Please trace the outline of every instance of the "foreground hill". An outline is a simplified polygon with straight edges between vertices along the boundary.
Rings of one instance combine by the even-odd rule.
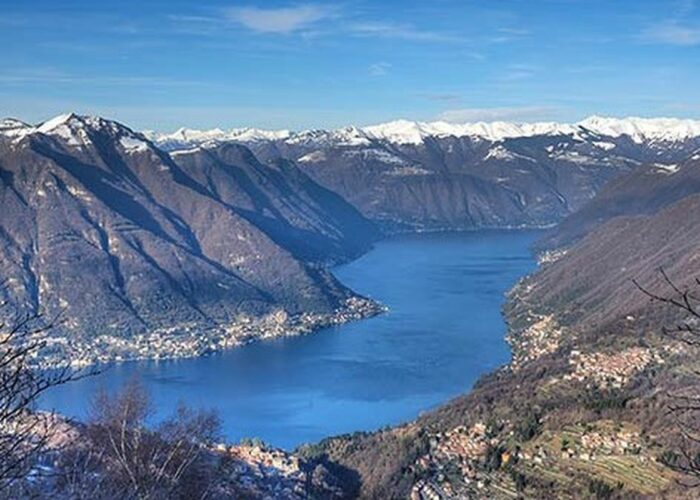
[[[342,260],[366,250],[375,237],[373,226],[339,197],[317,185],[290,163],[262,166],[245,147],[233,146],[181,155],[181,165],[142,136],[120,124],[99,118],[65,115],[35,127],[6,120],[0,132],[0,271],[6,283],[1,292],[12,314],[34,314],[42,310],[50,318],[62,311],[64,338],[52,340],[59,353],[66,344],[80,344],[79,357],[108,352],[113,356],[186,355],[239,342],[248,337],[310,327],[357,313],[347,304],[361,300],[318,264]],[[272,325],[256,328],[250,321],[267,316]],[[219,332],[213,337],[201,333],[209,330]]]
[[[576,124],[538,123],[533,124],[483,123],[456,125],[442,122],[430,123],[398,121],[370,127],[298,132],[280,131],[273,132],[250,129],[199,131],[182,129],[173,134],[149,134],[155,141],[167,150],[187,149],[197,145],[230,142],[247,144],[263,162],[281,157],[291,160],[319,183],[338,193],[386,230],[449,229],[551,225],[585,205],[608,181],[645,163],[674,164],[700,148],[700,123],[688,120],[640,119],[609,119],[593,117]]]

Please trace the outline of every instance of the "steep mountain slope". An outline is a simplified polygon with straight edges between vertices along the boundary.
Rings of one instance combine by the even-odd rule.
[[[607,181],[644,163],[673,164],[700,147],[700,123],[688,120],[610,119],[593,117],[576,124],[539,123],[519,124],[501,122],[455,125],[442,122],[426,123],[399,121],[360,129],[352,127],[333,131],[316,130],[296,133],[288,131],[273,132],[248,129],[201,131],[182,129],[171,135],[151,133],[151,137],[166,149],[175,150],[196,145],[234,142],[247,144],[262,161],[268,162],[280,157],[294,161],[316,181],[343,196],[363,213],[389,231],[407,229],[465,229],[481,227],[537,226],[553,224],[586,204]]]
[[[521,288],[521,304],[537,304],[540,309],[557,315],[559,321],[582,330],[596,330],[630,316],[643,318],[643,328],[659,328],[672,323],[672,318],[666,315],[656,317],[657,311],[649,306],[645,296],[634,284],[635,279],[642,287],[661,295],[673,293],[658,270],[664,269],[670,279],[680,287],[693,286],[698,275],[698,249],[700,245],[700,219],[694,216],[700,208],[700,194],[693,194],[651,215],[625,216],[614,218],[590,233],[555,262],[544,266],[539,272],[526,280]]]
[[[208,148],[195,148],[174,153],[173,158],[178,165],[202,186],[206,186],[212,196],[261,229],[280,245],[293,253],[296,257],[309,261],[345,260],[365,251],[378,236],[376,228],[338,195],[318,185],[289,161],[281,160],[262,165],[247,148],[233,143],[227,143]]]
[[[675,164],[656,164],[646,165],[620,176],[604,186],[597,196],[579,210],[566,218],[537,244],[539,248],[556,248],[568,245],[576,241],[601,224],[614,217],[624,215],[650,214],[687,196],[700,192],[700,154],[694,153],[690,157]]]
[[[290,164],[266,171],[244,147],[224,148],[200,161],[182,155],[184,168],[140,135],[119,124],[99,118],[64,115],[34,128],[14,122],[0,133],[0,257],[1,272],[6,284],[2,292],[13,313],[33,313],[42,310],[50,317],[62,310],[62,330],[71,333],[62,343],[85,341],[97,351],[103,348],[88,339],[102,335],[112,347],[151,335],[185,334],[201,350],[196,334],[208,329],[248,324],[252,318],[285,310],[276,322],[284,325],[290,315],[311,314],[306,326],[338,314],[355,295],[313,262],[343,259],[368,247],[372,240],[372,226],[340,199],[323,190]],[[238,332],[225,342],[236,342]],[[217,156],[227,161],[206,161]],[[245,335],[266,333],[245,331]]]

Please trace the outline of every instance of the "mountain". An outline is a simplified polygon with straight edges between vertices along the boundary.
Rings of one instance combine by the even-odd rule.
[[[480,122],[459,124],[444,122],[422,122],[399,120],[362,128],[348,127],[335,130],[310,130],[299,132],[284,130],[271,131],[253,128],[237,128],[229,130],[215,129],[205,131],[183,128],[171,134],[148,131],[144,134],[167,149],[180,149],[210,142],[229,142],[234,141],[247,142],[277,140],[293,142],[322,138],[326,140],[349,145],[353,143],[368,143],[373,140],[382,140],[396,144],[419,144],[430,138],[461,137],[479,138],[493,142],[506,139],[544,135],[570,135],[579,136],[588,132],[602,136],[617,137],[626,136],[638,143],[646,142],[667,143],[682,141],[700,136],[700,121],[669,118],[644,118],[632,117],[619,119],[596,116],[592,116],[574,124],[550,122],[521,123],[511,122]]]
[[[212,197],[229,207],[252,224],[260,228],[282,247],[287,249],[300,259],[315,262],[328,262],[348,260],[366,251],[378,236],[377,229],[338,195],[314,182],[291,162],[281,159],[262,165],[246,146],[230,143],[224,143],[208,148],[196,148],[174,152],[172,158],[183,170],[200,184],[208,188]]]
[[[663,326],[673,324],[673,318],[666,313],[658,315],[632,280],[636,280],[644,288],[660,295],[667,295],[673,291],[664,280],[659,270],[663,269],[671,280],[681,288],[695,286],[697,276],[697,250],[700,246],[700,220],[694,216],[700,208],[700,193],[692,194],[649,214],[614,217],[591,232],[567,250],[555,261],[542,267],[539,272],[524,281],[521,304],[537,304],[540,308],[557,316],[561,322],[581,330],[597,330],[616,323],[625,323],[624,319],[630,316],[635,317],[640,329],[649,328],[660,331]]]
[[[0,271],[5,281],[2,294],[12,314],[32,314],[43,311],[49,318],[61,313],[63,338],[53,341],[57,350],[65,344],[80,344],[81,356],[89,357],[111,351],[115,356],[162,355],[190,355],[259,335],[291,331],[353,316],[353,307],[372,307],[337,281],[321,264],[345,260],[369,248],[376,235],[374,227],[340,197],[319,186],[288,161],[262,166],[247,148],[234,145],[170,156],[138,133],[118,123],[95,117],[63,115],[35,127],[15,121],[4,120],[0,134]],[[250,323],[261,316],[274,323],[266,329]],[[211,337],[201,332],[217,331],[219,336]]]
[[[522,124],[504,122],[461,124],[412,122],[403,120],[363,128],[349,127],[332,131],[314,130],[299,132],[245,129],[202,131],[182,129],[173,134],[148,133],[155,142],[170,151],[230,142],[245,144],[265,163],[281,158],[291,160],[318,183],[341,195],[365,215],[390,232],[398,230],[451,229],[552,225],[587,204],[608,181],[643,164],[673,165],[700,147],[700,123],[690,120],[592,117],[575,124],[544,123]]]
[[[640,167],[622,175],[611,181],[588,203],[579,210],[568,216],[536,244],[539,249],[550,249],[568,246],[578,240],[597,227],[614,217],[626,215],[646,215],[651,214],[688,196],[700,192],[700,149],[684,160],[671,164],[660,164],[654,163]]]
[[[684,437],[678,420],[696,417],[668,411],[687,394],[696,394],[698,381],[697,348],[664,331],[664,327],[696,323],[678,308],[650,300],[633,281],[657,295],[679,297],[660,272],[661,268],[679,290],[696,289],[700,220],[693,215],[700,211],[699,159],[693,139],[674,139],[663,143],[677,159],[673,163],[649,162],[611,180],[589,203],[567,218],[543,241],[557,248],[564,244],[567,248],[544,255],[539,270],[521,280],[509,294],[504,310],[509,326],[508,341],[514,354],[509,364],[477,381],[473,390],[408,423],[388,429],[329,438],[302,451],[309,456],[323,457],[358,473],[362,497],[461,498],[671,498],[688,496],[687,477],[678,471],[684,452],[694,456],[698,449]],[[632,132],[625,139],[648,149],[662,146]]]

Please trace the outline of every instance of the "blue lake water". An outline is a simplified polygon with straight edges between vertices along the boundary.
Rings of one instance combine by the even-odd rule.
[[[505,327],[501,314],[505,293],[520,277],[534,269],[535,263],[528,249],[539,233],[532,231],[486,231],[470,233],[411,235],[383,241],[363,257],[333,271],[339,279],[353,289],[378,300],[390,308],[388,313],[371,319],[322,330],[311,335],[256,343],[234,350],[202,358],[166,361],[131,362],[113,366],[102,374],[61,387],[48,394],[41,405],[75,417],[84,417],[91,394],[99,387],[116,388],[137,373],[151,393],[160,415],[170,413],[180,401],[191,406],[218,409],[226,438],[232,442],[244,437],[258,437],[273,445],[288,448],[335,434],[373,429],[406,421],[469,389],[479,376],[508,361],[509,351],[504,341]]]

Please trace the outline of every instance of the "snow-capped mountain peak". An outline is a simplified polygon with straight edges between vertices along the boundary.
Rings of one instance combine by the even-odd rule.
[[[614,137],[625,135],[630,137],[637,143],[647,140],[677,141],[700,136],[700,121],[696,120],[671,118],[650,118],[630,117],[621,119],[597,116],[592,116],[579,122],[578,126],[585,128],[599,134]]]
[[[270,131],[254,128],[235,128],[228,130],[217,128],[209,130],[201,130],[185,128],[181,128],[171,134],[165,134],[152,131],[143,131],[144,135],[153,141],[164,146],[169,149],[178,149],[185,148],[212,143],[212,144],[224,142],[252,142],[266,140],[282,140],[290,137],[291,132],[287,130]]]
[[[22,129],[31,126],[26,123],[21,121],[13,118],[4,118],[0,120],[0,130]]]
[[[404,119],[374,126],[363,128],[367,133],[375,138],[382,139],[401,144],[421,144],[426,137],[471,137],[494,141],[498,141],[509,138],[543,135],[575,134],[578,130],[576,126],[551,122],[530,123],[498,122],[478,122],[459,124],[450,123],[442,121],[430,122],[411,122]]]
[[[5,119],[0,122],[0,136],[10,137],[15,141],[19,141],[25,137],[35,134],[53,137],[60,140],[65,146],[81,148],[92,144],[91,134],[98,133],[108,134],[118,140],[126,152],[144,151],[150,147],[143,134],[135,132],[120,123],[110,120],[95,116],[79,115],[72,113],[66,113],[58,116],[34,126],[12,119]]]

